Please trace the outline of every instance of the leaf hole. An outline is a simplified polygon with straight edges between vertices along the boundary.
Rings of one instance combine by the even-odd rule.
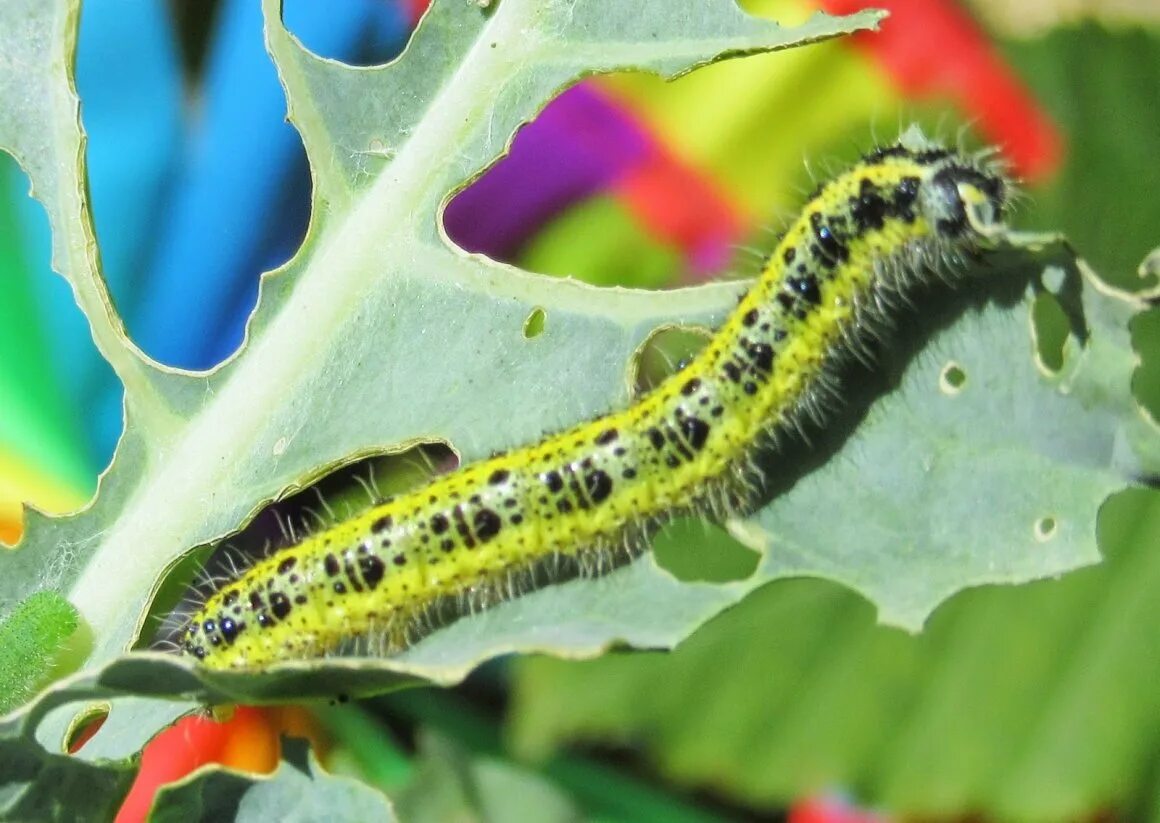
[[[954,396],[960,393],[966,385],[967,374],[963,367],[955,361],[948,361],[940,372],[939,383],[940,391],[949,396]]]
[[[658,566],[683,582],[709,582],[722,583],[747,579],[755,572],[760,561],[760,555],[737,541],[719,526],[696,517],[680,517],[668,523],[658,532],[653,541],[654,558]]]
[[[382,64],[397,56],[406,42],[411,28],[407,4],[372,0],[329,0],[325,4],[312,0],[284,0],[282,14],[284,27],[298,38],[306,48],[318,56],[341,61],[353,66],[370,66]]]
[[[1036,539],[1040,542],[1046,542],[1052,539],[1056,533],[1059,525],[1053,516],[1045,516],[1038,519],[1034,525],[1034,532]]]
[[[94,490],[98,471],[107,464],[122,430],[123,387],[95,346],[90,328],[66,279],[53,274],[51,257],[52,233],[44,205],[29,194],[33,182],[12,156],[0,148],[0,237],[5,238],[0,258],[3,262],[3,304],[0,319],[5,331],[0,342],[0,371],[4,387],[0,410],[9,443],[35,444],[44,469],[51,465],[52,483],[15,489],[17,494],[0,493],[0,518],[0,542],[17,544],[23,532],[22,500],[48,513],[63,513],[81,508]],[[124,295],[123,284],[114,277],[108,281],[118,303]]]
[[[636,351],[630,361],[630,382],[637,397],[652,390],[670,376],[682,370],[704,347],[712,334],[707,330],[694,327],[674,326],[662,326],[652,332]]]
[[[1035,345],[1037,362],[1041,370],[1050,376],[1056,374],[1063,368],[1065,361],[1065,345],[1071,333],[1068,316],[1056,296],[1046,292],[1039,292],[1033,301],[1030,309],[1032,330]]]
[[[175,651],[187,617],[221,581],[233,580],[236,574],[275,551],[298,543],[316,531],[358,515],[393,496],[402,494],[458,467],[458,456],[446,443],[431,441],[414,444],[399,451],[366,456],[332,466],[265,506],[239,530],[210,544],[191,549],[169,569],[150,608],[151,618],[133,648]]]
[[[540,336],[544,331],[546,320],[546,313],[544,309],[540,307],[535,307],[529,314],[525,320],[523,327],[523,334],[526,339],[533,339]]]
[[[76,715],[70,723],[65,735],[64,750],[67,754],[76,754],[94,737],[109,717],[111,707],[107,704],[96,704],[87,707]]]
[[[1068,278],[1066,270],[1058,266],[1050,265],[1045,268],[1040,277],[1039,281],[1043,288],[1045,290],[1051,294],[1058,296],[1063,294],[1066,288]]]
[[[684,77],[670,83],[641,73],[619,72],[588,79],[561,91],[535,118],[517,131],[507,153],[449,200],[442,217],[445,234],[462,249],[547,276],[572,277],[593,285],[659,289],[701,282],[732,268],[740,256],[738,246],[748,242],[746,222],[717,190],[689,174],[671,174],[663,203],[649,204],[626,197],[619,184],[636,173],[653,173],[654,154],[640,151],[640,126],[627,114],[621,99],[626,92],[656,100],[666,99],[697,83]],[[681,218],[657,217],[657,208],[667,209]],[[496,142],[496,155],[504,148]]]
[[[22,504],[11,500],[0,500],[0,551],[13,549],[22,537],[24,512]]]

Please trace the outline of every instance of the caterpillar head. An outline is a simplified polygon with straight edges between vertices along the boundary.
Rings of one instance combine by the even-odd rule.
[[[1002,163],[988,158],[994,150],[985,151],[973,156],[953,150],[927,138],[917,126],[912,125],[901,134],[896,145],[876,153],[878,157],[892,156],[919,166],[922,183],[916,206],[937,235],[951,241],[975,241],[993,239],[1006,230],[1005,219],[1014,191],[1002,168]]]
[[[996,172],[976,165],[961,156],[949,153],[934,163],[920,193],[919,207],[939,236],[949,240],[991,239],[1005,231],[1005,216],[1009,205],[1010,187],[1005,178]]]

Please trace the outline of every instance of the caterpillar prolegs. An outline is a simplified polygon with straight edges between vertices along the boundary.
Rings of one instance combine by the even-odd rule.
[[[461,468],[273,553],[213,592],[189,618],[178,640],[182,652],[215,669],[260,668],[279,661],[328,655],[356,638],[371,638],[384,653],[405,649],[432,611],[444,603],[503,600],[505,586],[518,574],[535,585],[534,569],[550,557],[576,563],[627,547],[629,555],[644,549],[651,526],[674,514],[695,511],[722,518],[750,502],[755,479],[751,456],[762,442],[793,434],[803,415],[810,415],[836,362],[858,352],[868,331],[936,270],[943,277],[961,268],[961,259],[1001,231],[1011,188],[1000,172],[975,158],[937,146],[906,141],[876,151],[820,187],[779,242],[755,283],[700,353],[685,367],[628,406],[526,446]]]

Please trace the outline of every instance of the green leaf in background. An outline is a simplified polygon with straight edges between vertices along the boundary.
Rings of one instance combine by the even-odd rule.
[[[265,823],[269,821],[314,821],[319,820],[349,822],[379,821],[390,823],[396,819],[388,799],[375,789],[348,777],[332,776],[322,771],[305,741],[298,739],[285,739],[283,743],[283,761],[275,772],[268,776],[256,776],[214,767],[203,768],[182,781],[165,787],[159,792],[150,815],[152,823],[212,823],[216,821],[236,821],[240,823]]]
[[[1115,496],[1100,509],[1100,544],[1107,558],[1101,566],[1015,589],[985,588],[959,594],[934,614],[922,635],[913,638],[875,624],[874,608],[845,590],[817,580],[786,581],[765,588],[707,626],[671,654],[618,655],[579,664],[539,658],[515,661],[515,698],[508,723],[518,746],[535,758],[570,743],[634,745],[665,779],[766,809],[813,792],[842,787],[859,800],[904,816],[1048,820],[1084,818],[1103,813],[1129,820],[1160,814],[1160,662],[1156,640],[1160,625],[1160,493],[1137,490]],[[1022,211],[1040,227],[1062,227],[1114,282],[1139,288],[1156,280],[1137,281],[1136,266],[1160,237],[1160,201],[1154,195],[1155,137],[1160,131],[1155,95],[1160,79],[1160,36],[1086,26],[1055,33],[1042,41],[1011,43],[1007,52],[1068,132],[1072,160],[1059,180]],[[1077,359],[1073,340],[1063,344],[1063,363],[1050,379],[1086,406],[1129,401],[1112,449],[1132,461],[1147,453],[1153,474],[1160,441],[1146,415],[1117,385],[1134,370],[1134,392],[1141,401],[1160,396],[1160,312],[1138,306],[1130,324],[1136,353],[1129,347],[1126,304],[1105,294],[1087,295],[1087,316],[1104,333]],[[945,514],[933,505],[897,512],[939,531]],[[979,443],[1020,422],[1018,416],[995,415]],[[1015,460],[1028,460],[1026,431],[1013,443]],[[1012,509],[1023,504],[1023,493],[1007,486]],[[966,366],[968,391],[977,371],[957,353]],[[818,512],[845,512],[819,499]],[[1059,484],[1047,473],[1034,486]],[[970,529],[957,537],[977,539]]]
[[[394,798],[400,817],[408,823],[439,823],[450,820],[513,821],[542,821],[546,823],[577,823],[584,819],[579,810],[562,794],[542,778],[503,761],[472,756],[449,739],[428,731],[421,735],[418,744],[420,758],[415,779]]]
[[[1004,56],[1017,68],[1066,135],[1067,170],[1020,209],[1023,223],[1048,231],[1062,231],[1109,280],[1122,287],[1138,286],[1137,267],[1160,239],[1160,204],[1155,195],[1154,175],[1147,173],[1156,163],[1156,91],[1160,86],[1160,52],[1155,31],[1126,28],[1113,33],[1093,23],[1059,30],[1040,40],[1009,42]]]

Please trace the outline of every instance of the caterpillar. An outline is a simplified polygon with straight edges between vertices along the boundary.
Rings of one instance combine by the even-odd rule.
[[[282,661],[334,654],[360,639],[374,652],[390,654],[406,648],[441,609],[485,607],[553,576],[536,573],[549,563],[599,571],[618,552],[629,559],[643,552],[654,528],[672,515],[695,512],[722,519],[750,505],[762,482],[753,460],[756,450],[800,429],[803,418],[815,416],[839,362],[862,353],[862,347],[918,283],[962,271],[962,258],[985,246],[1003,231],[1012,185],[993,163],[905,135],[899,143],[878,149],[816,190],[768,257],[757,280],[698,356],[632,404],[519,449],[462,467],[406,494],[373,504],[361,515],[331,525],[260,560],[211,594],[189,616],[179,634],[179,652],[213,669],[255,669]]]

